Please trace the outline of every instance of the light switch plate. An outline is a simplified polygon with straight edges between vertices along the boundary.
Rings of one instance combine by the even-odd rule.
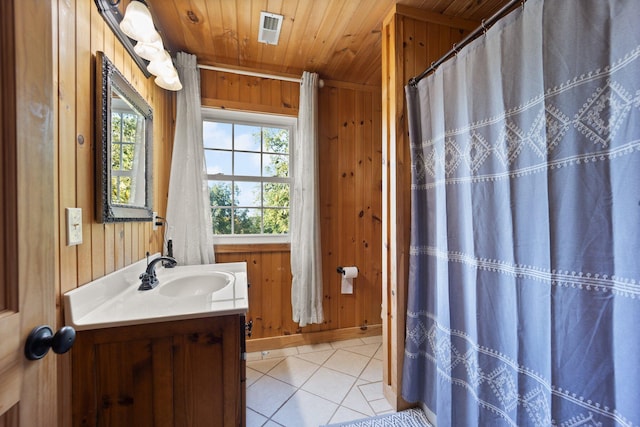
[[[67,246],[77,245],[82,243],[83,239],[82,234],[82,208],[66,208],[66,228]]]

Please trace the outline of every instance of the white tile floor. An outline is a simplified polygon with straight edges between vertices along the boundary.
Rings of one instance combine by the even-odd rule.
[[[323,344],[309,345],[247,354],[247,427],[265,426],[310,427],[359,419],[394,411],[382,394],[382,336],[375,336]]]

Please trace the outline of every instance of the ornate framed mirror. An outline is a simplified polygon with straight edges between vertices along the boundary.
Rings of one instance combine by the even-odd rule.
[[[112,62],[101,52],[96,52],[96,142],[95,146],[96,192],[96,220],[100,223],[134,221],[151,221],[153,215],[152,186],[152,128],[153,116],[151,107],[116,68]]]

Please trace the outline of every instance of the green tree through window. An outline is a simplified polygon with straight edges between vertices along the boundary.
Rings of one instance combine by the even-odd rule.
[[[271,234],[281,234],[288,233],[289,229],[289,213],[290,189],[288,183],[276,183],[270,182],[264,184],[264,233]],[[288,133],[285,129],[263,128],[263,135],[265,146],[265,151],[269,152],[286,154],[288,155],[273,155],[269,157],[269,162],[265,167],[266,172],[270,175],[280,177],[289,177],[289,158],[288,153],[289,143]]]

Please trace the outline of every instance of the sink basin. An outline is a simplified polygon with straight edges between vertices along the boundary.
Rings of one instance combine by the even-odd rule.
[[[161,283],[159,287],[159,293],[165,296],[174,297],[185,297],[206,295],[215,293],[223,289],[233,282],[235,278],[233,274],[225,272],[210,272],[205,274],[191,274],[175,278],[165,283]]]
[[[156,272],[159,283],[153,290],[139,291],[140,275],[147,267],[147,259],[143,259],[130,265],[68,292],[64,296],[66,324],[74,327],[77,331],[162,322],[192,319],[233,314],[244,314],[248,311],[247,271],[245,262],[177,266],[173,268],[156,267]],[[149,261],[159,257],[159,253],[150,257]]]

